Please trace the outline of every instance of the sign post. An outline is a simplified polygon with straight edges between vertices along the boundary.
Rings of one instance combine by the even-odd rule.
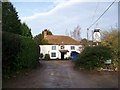
[[[109,69],[109,65],[113,62],[112,61],[110,58],[109,60],[107,60],[104,62],[106,66],[107,71]]]
[[[95,29],[93,32],[93,41],[94,43],[95,41],[97,46],[100,41],[101,43],[101,38],[100,29],[98,28],[99,29]]]

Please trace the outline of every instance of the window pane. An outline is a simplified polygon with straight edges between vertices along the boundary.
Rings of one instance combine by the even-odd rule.
[[[75,50],[75,46],[71,46],[71,50]]]
[[[56,53],[54,52],[52,52],[51,55],[51,57],[56,57]]]
[[[56,50],[56,46],[52,46],[52,50]]]

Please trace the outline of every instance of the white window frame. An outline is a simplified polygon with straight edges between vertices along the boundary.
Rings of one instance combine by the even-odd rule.
[[[52,46],[52,50],[56,50],[56,46]]]
[[[51,52],[51,57],[56,57],[56,52]]]
[[[75,46],[71,46],[71,48],[70,46],[71,50],[75,50]]]

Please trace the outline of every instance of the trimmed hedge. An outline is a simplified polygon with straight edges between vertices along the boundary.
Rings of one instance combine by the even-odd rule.
[[[3,71],[2,69],[4,75],[4,73],[8,73],[12,71],[10,70],[14,71],[16,69],[14,65],[15,59],[16,61],[16,57],[18,53],[19,51],[20,53],[20,39],[18,35],[6,32],[2,32],[2,67]]]
[[[10,72],[14,72],[24,69],[31,68],[35,67],[38,62],[39,56],[39,46],[36,45],[34,41],[30,38],[25,37],[17,35],[17,34],[8,33],[6,32],[2,32],[2,60],[3,58],[2,63],[3,75],[8,74],[12,73]]]
[[[15,69],[19,69],[17,70],[24,68],[31,68],[35,66],[36,66],[37,62],[38,64],[39,54],[39,46],[37,46],[33,40],[31,38],[20,36],[21,43],[20,50],[20,51],[17,56],[15,64],[15,67],[18,67]]]

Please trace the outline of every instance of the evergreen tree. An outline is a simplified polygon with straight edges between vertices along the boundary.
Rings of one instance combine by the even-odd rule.
[[[2,30],[5,31],[17,34],[21,34],[20,35],[22,34],[21,25],[19,18],[16,11],[11,2],[3,2],[2,5],[2,19],[3,19],[2,23],[3,21],[2,26]]]
[[[42,43],[42,34],[41,33],[39,34],[34,37],[34,40],[37,44],[38,45]]]
[[[53,35],[51,31],[47,29],[46,28],[43,32],[42,30],[42,35],[41,33],[39,34],[34,37],[34,41],[39,45],[47,45],[48,44],[49,45],[51,43],[47,43],[49,42],[45,39],[44,38],[44,31],[47,31],[47,35]]]
[[[22,32],[22,36],[24,36],[32,38],[32,36],[31,29],[25,24],[27,23],[22,23],[21,26]]]

